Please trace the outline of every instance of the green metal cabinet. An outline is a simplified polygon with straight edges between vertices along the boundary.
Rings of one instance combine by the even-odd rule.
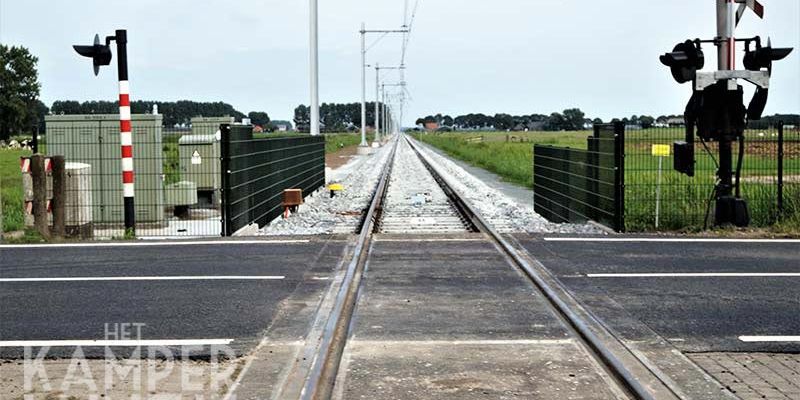
[[[217,191],[220,187],[221,176],[220,169],[220,142],[217,138],[217,135],[184,135],[179,140],[179,151],[181,175],[182,180],[192,182],[196,184],[198,190],[203,191]]]
[[[63,155],[68,162],[81,162],[92,166],[93,217],[96,224],[116,224],[124,221],[124,213],[121,168],[121,151],[118,115],[58,115],[46,117],[46,149],[48,155]],[[151,223],[162,224],[164,220],[163,164],[164,158],[162,143],[162,115],[133,115],[132,120],[135,184],[135,209],[137,223]]]

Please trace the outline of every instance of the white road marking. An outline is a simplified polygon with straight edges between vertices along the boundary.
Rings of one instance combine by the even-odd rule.
[[[663,278],[674,277],[678,278],[705,277],[718,277],[722,278],[741,277],[800,277],[800,273],[601,273],[599,274],[586,274],[586,277],[593,278]]]
[[[519,340],[458,340],[454,341],[442,340],[402,341],[382,341],[360,340],[354,340],[353,344],[369,346],[391,345],[412,346],[416,345],[431,346],[453,345],[451,346],[490,345],[502,346],[505,345],[549,345],[570,344],[574,343],[574,339],[521,339]]]
[[[196,346],[219,345],[230,345],[235,339],[183,339],[181,340],[45,340],[23,341],[0,341],[0,347],[132,347],[165,346]]]
[[[553,237],[544,239],[545,241],[554,242],[644,242],[667,243],[762,243],[791,244],[795,243],[800,244],[800,240],[794,239],[736,239],[714,238],[585,238],[572,238]]]
[[[395,238],[397,239],[389,238],[385,239],[377,238],[372,241],[377,242],[408,242],[415,243],[438,242],[486,242],[486,239],[461,239],[455,238],[451,239],[443,238],[437,239],[433,238],[427,239],[409,239]]]
[[[800,342],[800,336],[739,336],[739,340],[743,342],[753,343],[758,342]]]
[[[286,276],[126,276],[119,276],[117,277],[60,277],[38,278],[0,278],[0,283],[37,282],[78,282],[111,281],[187,281],[191,280],[210,281],[239,280],[283,280]]]
[[[148,241],[128,242],[90,243],[39,244],[21,245],[0,245],[0,250],[5,249],[26,249],[49,248],[90,248],[113,247],[145,247],[164,246],[168,247],[181,246],[225,245],[255,245],[278,244],[300,244],[309,243],[311,240],[254,240],[242,241],[232,240],[228,241],[220,240],[218,241],[178,241],[172,242],[166,241],[152,242]]]

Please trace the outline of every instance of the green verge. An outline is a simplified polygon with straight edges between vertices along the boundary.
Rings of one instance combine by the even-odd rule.
[[[0,195],[2,199],[3,227],[3,232],[19,231],[24,229],[22,178],[20,170],[20,157],[31,156],[31,151],[0,149]]]

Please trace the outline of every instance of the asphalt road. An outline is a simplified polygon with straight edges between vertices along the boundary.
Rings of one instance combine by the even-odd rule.
[[[349,340],[345,349],[334,399],[378,398],[383,399],[467,399],[533,398],[614,399],[616,391],[609,388],[606,375],[553,312],[545,299],[523,275],[511,265],[491,242],[477,233],[468,241],[423,240],[419,241],[381,236],[373,243]]]
[[[341,258],[345,242],[326,239],[294,242],[282,241],[230,242],[216,244],[170,245],[61,247],[34,248],[0,247],[0,341],[102,340],[106,338],[106,323],[113,333],[117,323],[142,323],[141,336],[130,338],[157,341],[226,339],[237,354],[245,353],[259,342],[262,334],[270,325],[281,302],[292,294],[302,282],[328,279]],[[0,347],[0,358],[13,358],[22,356],[21,347]],[[51,348],[49,356],[71,355],[74,347]],[[87,356],[92,357],[100,349],[86,349]]]
[[[706,242],[689,241],[685,242],[569,241],[549,241],[525,235],[517,237],[529,251],[566,285],[594,314],[607,321],[620,320],[621,314],[639,321],[681,350],[687,352],[800,352],[800,343],[796,339],[800,332],[800,242],[750,242],[746,241]],[[613,328],[635,337],[636,326],[614,326]],[[779,340],[778,336],[794,336],[795,340]],[[764,336],[759,338],[741,338],[744,336]],[[595,276],[590,274],[611,274]]]

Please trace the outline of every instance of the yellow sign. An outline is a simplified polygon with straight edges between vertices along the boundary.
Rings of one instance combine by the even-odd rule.
[[[342,191],[344,190],[344,186],[341,184],[333,184],[329,185],[329,190],[334,191]]]
[[[667,157],[671,155],[671,146],[669,145],[652,145],[652,155],[656,157]]]

